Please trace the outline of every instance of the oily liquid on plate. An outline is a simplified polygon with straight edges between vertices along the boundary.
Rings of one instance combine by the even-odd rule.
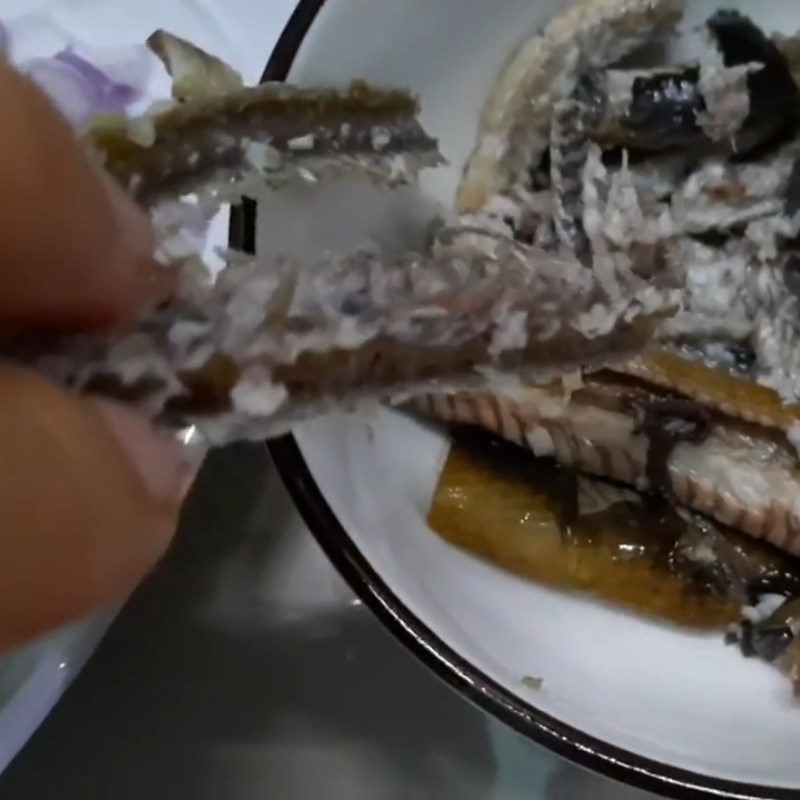
[[[720,628],[738,618],[741,604],[731,601],[720,588],[674,566],[674,551],[686,525],[667,505],[654,503],[619,503],[601,512],[579,517],[575,512],[575,476],[546,461],[535,459],[521,449],[495,442],[469,440],[469,445],[457,442],[452,448],[439,481],[428,518],[429,526],[446,540],[515,573],[558,588],[582,591],[632,610],[678,624],[702,628]]]

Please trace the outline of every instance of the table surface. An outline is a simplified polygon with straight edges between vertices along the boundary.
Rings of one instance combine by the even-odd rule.
[[[644,800],[648,795],[587,774],[559,760],[483,714],[450,691],[393,640],[347,588],[319,550],[292,505],[263,446],[242,445],[212,454],[197,482],[172,553],[129,603],[80,677],[42,727],[0,779],[0,796],[7,800],[167,798],[244,800],[263,797],[392,800],[434,799],[561,800],[583,797],[613,800]],[[0,18],[13,29],[17,54],[27,56],[50,52],[66,39],[113,46],[142,40],[154,27],[165,27],[194,40],[238,66],[248,80],[255,80],[292,9],[294,0],[157,0],[62,0],[3,0]]]

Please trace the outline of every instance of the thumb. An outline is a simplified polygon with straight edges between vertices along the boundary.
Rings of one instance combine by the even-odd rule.
[[[0,366],[0,575],[0,648],[12,645],[83,614],[95,607],[124,599],[165,550],[174,531],[181,500],[193,475],[177,443],[152,431],[146,421],[127,408],[99,400],[88,400],[68,393],[29,372],[10,366]]]

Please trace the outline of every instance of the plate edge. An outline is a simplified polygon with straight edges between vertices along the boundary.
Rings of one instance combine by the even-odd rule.
[[[449,686],[478,706],[545,748],[574,763],[618,781],[677,800],[712,798],[719,800],[797,800],[800,791],[788,789],[739,783],[687,771],[643,757],[592,737],[551,717],[530,704],[522,701],[458,655],[406,607],[381,579],[349,536],[328,504],[309,469],[295,438],[290,434],[267,443],[279,474],[305,523],[331,562],[365,604],[397,638],[427,667]],[[319,13],[329,0],[300,0],[269,57],[261,81],[282,81],[286,79],[301,47]],[[231,212],[230,245],[251,252],[255,249],[255,202],[246,201]]]

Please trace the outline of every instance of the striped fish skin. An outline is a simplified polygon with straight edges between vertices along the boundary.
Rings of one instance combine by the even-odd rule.
[[[513,391],[430,395],[413,399],[409,406],[415,412],[448,424],[474,424],[577,471],[623,483],[642,491],[657,491],[678,504],[769,543],[792,555],[800,555],[800,464],[792,439],[797,410],[780,407],[784,416],[763,414],[745,419],[736,414],[736,403],[704,403],[684,390],[680,393],[658,384],[610,370],[585,376],[579,389],[565,387],[562,381],[541,387],[521,386]],[[701,432],[686,425],[699,415],[707,422]],[[742,392],[750,384],[742,381]]]
[[[550,136],[550,173],[554,203],[554,223],[557,234],[563,246],[574,252],[580,261],[589,265],[591,261],[591,246],[583,226],[583,206],[584,168],[588,159],[590,143],[586,129],[588,110],[584,105],[576,100],[570,99],[555,105]]]

